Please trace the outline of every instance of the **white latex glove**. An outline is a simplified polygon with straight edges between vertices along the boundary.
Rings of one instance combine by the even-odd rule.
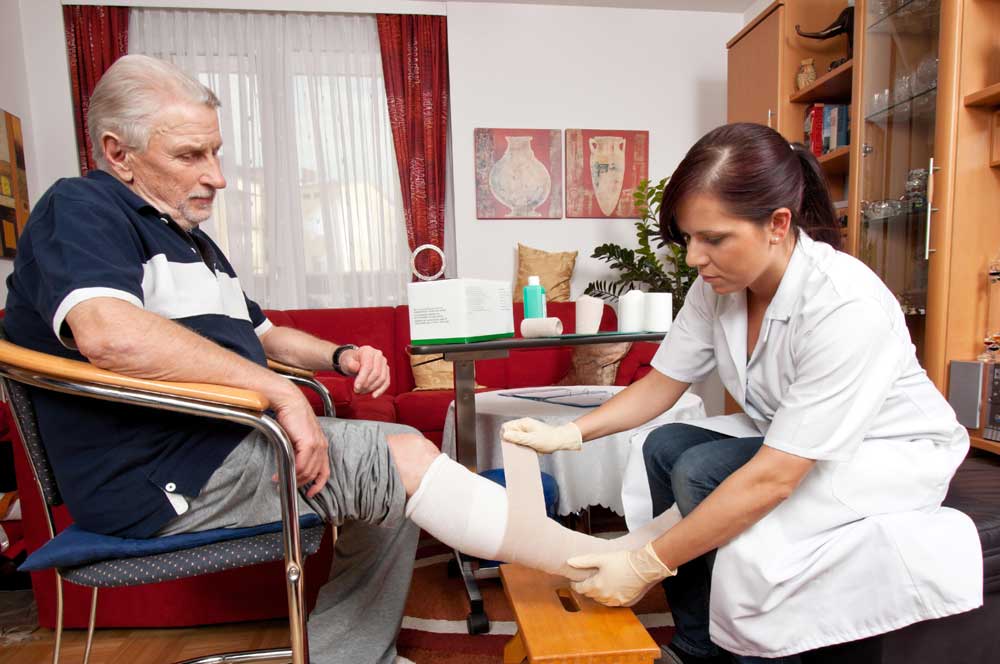
[[[596,573],[582,581],[571,584],[572,589],[576,592],[608,606],[631,606],[638,602],[652,587],[667,577],[676,575],[677,571],[669,569],[657,556],[650,541],[644,548],[628,551],[620,551],[579,556],[567,560],[568,565],[577,569],[595,569]]]
[[[501,436],[503,441],[529,447],[541,453],[549,453],[559,450],[580,450],[582,446],[582,435],[579,428],[572,422],[557,426],[553,426],[531,418],[524,418],[504,423],[501,430]]]

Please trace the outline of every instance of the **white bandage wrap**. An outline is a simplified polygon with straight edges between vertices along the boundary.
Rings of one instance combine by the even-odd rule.
[[[440,541],[469,555],[488,560],[497,560],[503,539],[507,524],[508,504],[506,493],[503,487],[468,470],[442,453],[429,467],[417,490],[409,500],[406,507],[406,516]]]
[[[639,530],[617,539],[605,540],[569,530],[546,516],[538,457],[534,450],[504,442],[503,449],[507,489],[474,473],[442,454],[432,463],[406,507],[407,517],[442,542],[465,553],[482,559],[521,563],[529,567],[580,581],[592,575],[594,570],[575,569],[565,563],[568,558],[584,554],[636,549],[659,536],[679,520],[671,511],[664,513]]]

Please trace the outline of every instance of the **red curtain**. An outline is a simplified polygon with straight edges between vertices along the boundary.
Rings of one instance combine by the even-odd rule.
[[[431,244],[443,249],[445,226],[444,216],[447,157],[446,153],[449,92],[446,18],[442,16],[380,15],[377,21],[389,114],[403,195],[404,212],[410,251],[421,245]],[[423,251],[415,263],[422,274],[434,274],[440,269],[441,262],[437,252]]]
[[[81,6],[63,5],[63,12],[70,76],[74,106],[74,119],[77,136],[78,156],[82,175],[95,168],[89,137],[87,133],[87,117],[90,97],[99,79],[115,60],[127,53],[128,37],[129,7]]]

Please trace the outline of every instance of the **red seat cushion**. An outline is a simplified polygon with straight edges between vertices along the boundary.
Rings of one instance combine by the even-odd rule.
[[[400,394],[396,399],[396,407],[399,423],[411,426],[422,431],[442,431],[449,404],[454,398],[454,392],[450,390],[429,390]]]
[[[652,370],[651,361],[660,346],[655,342],[638,342],[633,344],[629,351],[620,363],[616,376],[615,385],[626,386],[640,379]]]
[[[367,394],[365,395],[355,395],[351,402],[344,406],[337,406],[336,410],[338,418],[376,421],[385,422],[397,422],[397,414],[393,396],[385,393],[376,399]]]

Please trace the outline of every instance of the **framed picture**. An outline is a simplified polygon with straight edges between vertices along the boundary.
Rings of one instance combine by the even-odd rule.
[[[566,129],[566,200],[567,218],[636,218],[640,216],[633,202],[633,192],[640,181],[648,178],[649,131]]]
[[[29,217],[29,205],[24,151],[20,120],[14,115],[0,109],[0,238],[4,257],[15,257],[17,242]]]
[[[474,132],[476,182],[476,199],[477,219],[559,219],[563,216],[562,197],[562,151],[560,130],[476,128]]]

